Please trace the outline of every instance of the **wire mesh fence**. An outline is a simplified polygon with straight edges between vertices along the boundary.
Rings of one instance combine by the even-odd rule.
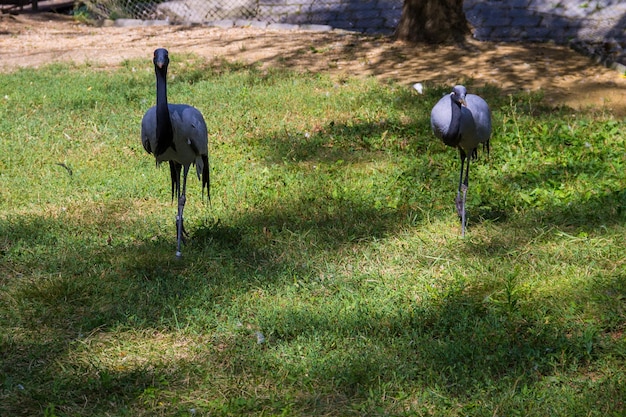
[[[227,19],[259,18],[259,0],[89,0],[87,4],[88,8],[99,17],[116,19],[121,18],[129,18],[163,20],[168,20],[173,23],[196,22],[202,22]]]
[[[240,18],[257,15],[259,1],[247,0],[126,0],[89,0],[86,5],[97,17],[114,19],[121,18],[128,18],[158,20],[169,20],[173,23],[194,22],[201,22],[232,18]]]
[[[366,32],[383,33],[393,31],[399,21],[403,0],[86,0],[86,6],[96,16],[109,19],[130,18],[149,20],[166,20],[172,23],[204,23],[225,20],[238,20],[261,21],[267,23],[310,24],[328,25],[336,28]]]
[[[101,17],[112,18],[128,18],[169,20],[174,23],[190,22],[195,23],[229,19],[240,19],[261,20],[269,22],[278,22],[288,17],[292,20],[302,16],[318,15],[322,14],[324,19],[329,20],[331,12],[349,9],[355,9],[354,5],[359,2],[347,0],[208,0],[88,0],[87,5],[92,12]],[[355,7],[363,11],[370,10],[379,10],[390,5],[392,9],[400,9],[403,0],[366,0],[361,2],[363,7]]]

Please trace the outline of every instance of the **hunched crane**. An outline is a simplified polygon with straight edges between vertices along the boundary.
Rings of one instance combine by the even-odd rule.
[[[467,93],[466,87],[458,85],[453,88],[451,92],[438,101],[431,111],[431,126],[433,133],[447,145],[459,149],[461,164],[459,183],[455,204],[462,226],[462,236],[465,236],[466,220],[466,214],[465,209],[466,195],[469,183],[469,173],[470,159],[476,159],[478,145],[482,143],[485,150],[489,154],[489,143],[492,129],[491,120],[491,114],[488,104],[479,96]],[[463,173],[466,160],[465,176],[463,179]]]
[[[181,244],[184,240],[186,234],[183,222],[183,213],[186,200],[186,184],[188,172],[191,165],[195,164],[198,178],[202,183],[203,195],[206,186],[207,197],[210,201],[210,184],[208,154],[208,135],[205,121],[200,111],[192,106],[181,104],[168,104],[167,97],[167,72],[169,61],[168,50],[160,48],[155,50],[153,60],[156,77],[156,106],[151,107],[144,115],[141,125],[141,135],[142,145],[148,153],[154,154],[157,166],[162,162],[169,161],[171,181],[172,200],[175,192],[178,199],[178,213],[176,217],[177,237],[177,244],[176,257],[182,257]],[[182,194],[180,180],[181,168],[183,172]]]

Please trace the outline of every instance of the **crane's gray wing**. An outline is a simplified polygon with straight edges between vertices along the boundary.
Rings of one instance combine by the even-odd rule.
[[[169,106],[171,119],[174,132],[174,141],[177,149],[176,160],[183,165],[195,164],[198,178],[203,180],[203,186],[208,184],[208,135],[206,123],[200,111],[192,106],[178,104]]]
[[[451,99],[449,94],[447,94],[436,103],[431,112],[431,128],[436,137],[442,139],[448,132],[452,117],[451,104]]]
[[[146,112],[142,119],[141,126],[141,138],[142,144],[144,148],[148,153],[152,154],[156,147],[156,106],[153,106]]]
[[[476,131],[475,135],[478,142],[483,143],[489,140],[491,135],[492,129],[491,114],[490,109],[486,101],[479,96],[471,94],[468,94],[465,99],[467,107],[470,111],[472,116]]]
[[[174,131],[175,142],[182,141],[194,152],[194,158],[203,155],[208,155],[208,133],[205,121],[200,111],[192,106],[179,104],[169,105],[170,115]],[[176,143],[178,149],[178,143]]]

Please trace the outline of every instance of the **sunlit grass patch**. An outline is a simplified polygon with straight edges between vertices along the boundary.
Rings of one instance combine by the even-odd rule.
[[[202,199],[199,181],[189,176],[186,224],[190,237],[182,260],[174,259],[176,203],[171,200],[168,166],[158,168],[139,142],[139,120],[154,101],[154,78],[150,62],[130,61],[107,71],[88,66],[58,65],[6,74],[0,81],[0,180],[0,351],[0,414],[15,415],[510,415],[606,415],[623,413],[624,386],[626,267],[623,254],[626,217],[624,123],[608,114],[547,107],[540,94],[504,95],[495,87],[474,88],[492,104],[494,124],[491,155],[472,162],[468,198],[469,230],[463,239],[454,208],[459,166],[457,154],[434,138],[429,129],[429,110],[449,86],[428,86],[423,96],[397,83],[259,68],[254,66],[173,54],[169,101],[190,103],[202,110],[208,123],[212,181],[211,202]]]

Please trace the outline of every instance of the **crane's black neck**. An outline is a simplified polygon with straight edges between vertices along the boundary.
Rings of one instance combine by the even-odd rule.
[[[451,118],[449,127],[447,131],[443,136],[443,140],[446,145],[454,147],[457,147],[460,142],[461,138],[460,130],[461,124],[461,103],[458,102],[450,98],[451,106]]]
[[[155,156],[158,156],[162,154],[170,147],[174,147],[173,140],[173,130],[169,110],[167,98],[167,81],[166,83],[167,70],[166,66],[159,68],[155,66],[157,95],[156,100],[156,131],[157,147],[155,152]]]

